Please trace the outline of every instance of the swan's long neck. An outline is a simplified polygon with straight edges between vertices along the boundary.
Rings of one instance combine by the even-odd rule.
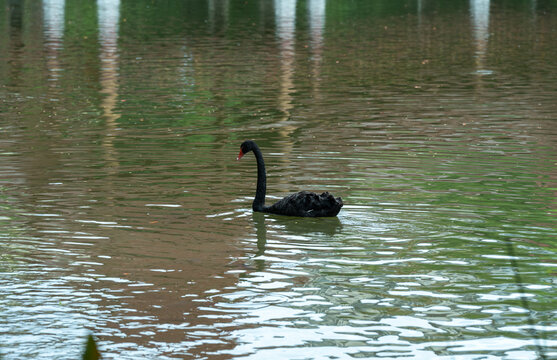
[[[256,145],[253,150],[257,163],[257,183],[256,194],[253,203],[252,207],[253,211],[263,211],[265,203],[266,187],[266,175],[265,166],[262,154],[259,148]]]

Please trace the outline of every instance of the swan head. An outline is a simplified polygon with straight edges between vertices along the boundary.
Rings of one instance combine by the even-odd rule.
[[[255,142],[251,140],[247,140],[243,142],[240,147],[240,152],[237,158],[237,160],[239,160],[247,153],[253,150],[256,146]]]

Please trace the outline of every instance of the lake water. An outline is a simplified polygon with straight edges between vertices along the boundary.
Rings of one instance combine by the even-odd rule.
[[[94,333],[104,359],[557,359],[557,5],[556,1],[316,0],[249,1],[53,0],[0,0],[0,354],[3,359],[76,359],[81,355],[87,334]],[[251,213],[257,171],[252,153],[235,161],[242,140],[255,139],[265,155],[268,174],[268,203],[296,190],[328,191],[343,198],[345,205],[337,218],[305,219]]]

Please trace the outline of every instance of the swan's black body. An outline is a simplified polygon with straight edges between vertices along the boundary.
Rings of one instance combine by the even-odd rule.
[[[271,213],[283,215],[306,217],[332,217],[338,214],[343,205],[342,199],[325,192],[319,195],[312,192],[304,191],[289,195],[271,206],[265,206],[266,184],[266,174],[264,162],[262,154],[256,143],[250,140],[246,140],[242,144],[238,160],[248,152],[253,151],[256,158],[258,171],[257,176],[257,184],[256,193],[252,207],[253,211]]]

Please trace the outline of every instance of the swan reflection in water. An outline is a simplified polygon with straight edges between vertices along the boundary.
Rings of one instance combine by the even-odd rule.
[[[263,270],[265,267],[265,260],[260,257],[264,256],[267,248],[267,232],[268,228],[280,231],[285,233],[286,237],[290,236],[305,236],[318,234],[332,236],[338,233],[342,230],[342,224],[338,217],[318,218],[310,218],[288,217],[271,215],[259,212],[253,212],[252,215],[253,222],[255,226],[257,239],[257,251],[254,257],[254,261],[258,270]]]

